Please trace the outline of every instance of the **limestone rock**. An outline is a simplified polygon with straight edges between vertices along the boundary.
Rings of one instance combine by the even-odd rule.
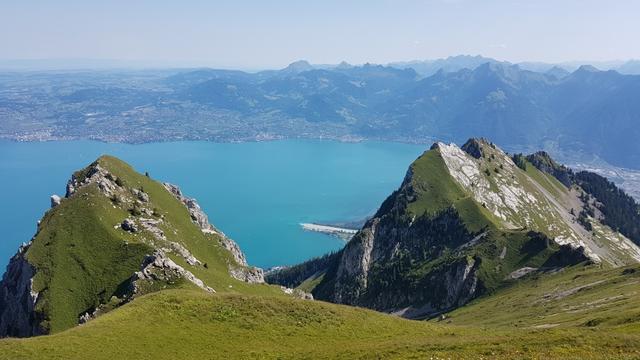
[[[134,233],[138,231],[138,228],[136,224],[133,219],[127,218],[121,223],[121,228],[126,231]]]
[[[136,283],[141,280],[162,281],[170,281],[172,276],[177,276],[183,278],[204,290],[211,293],[215,293],[214,289],[208,286],[191,272],[178,265],[172,260],[166,256],[164,252],[160,250],[156,250],[153,254],[146,257],[143,262],[141,270],[135,273],[132,278],[133,294],[139,293],[139,288]]]
[[[119,187],[116,180],[116,177],[111,174],[105,169],[103,169],[98,163],[93,163],[87,170],[83,178],[79,178],[75,173],[67,183],[66,192],[66,196],[67,198],[71,196],[80,188],[92,183],[97,183],[99,188],[103,194],[109,197],[113,196],[115,189]]]
[[[235,267],[231,266],[229,270],[230,275],[236,279],[242,281],[249,283],[264,283],[264,273],[261,268],[240,266]]]
[[[61,201],[61,197],[55,194],[50,197],[51,207],[52,208],[56,207],[56,206],[60,205]]]
[[[148,203],[150,200],[149,195],[143,191],[142,190],[134,189],[132,191],[139,201],[143,203]]]
[[[479,159],[483,157],[484,155],[482,148],[482,142],[486,143],[486,140],[482,139],[469,139],[460,149],[464,151],[475,158],[475,159]]]
[[[39,327],[40,320],[38,315],[35,311],[35,307],[39,294],[32,289],[32,279],[35,273],[35,269],[29,263],[25,257],[26,252],[31,244],[23,244],[19,249],[16,255],[12,257],[0,284],[0,337],[25,337],[44,334],[45,331]]]
[[[84,314],[80,316],[79,320],[79,324],[83,324],[88,322],[88,321],[92,319],[92,315],[87,312],[87,313]]]
[[[303,291],[298,289],[294,289],[283,286],[280,286],[281,290],[286,294],[290,295],[296,298],[307,300],[314,300],[314,298],[312,294]]]

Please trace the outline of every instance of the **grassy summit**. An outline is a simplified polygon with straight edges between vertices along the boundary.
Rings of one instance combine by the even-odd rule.
[[[480,296],[493,293],[512,280],[524,277],[528,274],[541,274],[580,264],[592,263],[607,269],[640,263],[640,248],[623,234],[606,225],[606,209],[573,179],[569,170],[556,163],[546,155],[511,157],[486,139],[470,139],[463,147],[438,143],[412,163],[401,186],[385,200],[377,212],[340,252],[321,259],[316,259],[268,276],[269,281],[310,291],[317,298],[338,303],[362,306],[411,318],[428,318],[450,311]]]
[[[98,310],[103,312],[122,303],[132,285],[132,275],[141,269],[142,262],[157,249],[165,249],[170,259],[218,292],[247,293],[251,294],[282,293],[279,289],[265,285],[251,285],[233,278],[229,272],[230,265],[240,267],[222,244],[222,234],[214,232],[203,232],[193,220],[184,204],[160,183],[135,171],[127,164],[113,157],[103,156],[88,167],[74,174],[74,189],[60,204],[47,212],[40,223],[36,234],[24,256],[35,272],[31,290],[37,294],[35,313],[41,333],[55,333],[78,324],[80,315]],[[195,287],[192,283],[179,277],[168,280],[150,281],[138,284],[138,291],[142,293],[173,287]],[[125,231],[121,225],[125,219],[131,219],[137,231]],[[182,248],[198,261],[190,264],[185,256],[180,256]]]

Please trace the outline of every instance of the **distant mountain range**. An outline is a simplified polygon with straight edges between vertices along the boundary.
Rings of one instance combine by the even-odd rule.
[[[93,139],[105,141],[134,143],[175,140],[248,141],[290,138],[325,138],[351,141],[370,139],[425,143],[437,140],[460,142],[472,136],[486,136],[510,151],[524,151],[542,148],[561,158],[599,159],[616,166],[640,169],[640,76],[622,74],[615,70],[602,71],[586,64],[571,72],[569,65],[511,64],[481,57],[458,56],[442,60],[397,64],[390,66],[368,64],[357,66],[347,64],[314,66],[305,61],[298,61],[283,69],[250,73],[239,71],[207,69],[126,71],[12,72],[0,73],[0,138],[25,141],[63,139]],[[637,63],[629,62],[618,66],[632,70]]]
[[[521,69],[538,72],[547,72],[555,68],[560,69],[567,73],[575,71],[581,66],[586,65],[590,65],[605,71],[610,70],[614,70],[626,75],[636,75],[640,74],[640,60],[614,61],[575,61],[555,63],[537,62],[524,62],[514,63],[481,56],[459,55],[440,59],[428,60],[418,60],[403,62],[394,62],[387,65],[399,68],[412,68],[418,73],[424,76],[429,76],[434,74],[440,70],[447,72],[453,72],[465,69],[473,69],[486,63],[494,63],[506,65],[518,65]]]

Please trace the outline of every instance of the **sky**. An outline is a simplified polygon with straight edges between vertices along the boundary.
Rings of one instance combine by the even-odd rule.
[[[636,0],[357,0],[253,0],[215,1],[118,0],[100,1],[74,0],[0,0],[0,60],[15,59],[113,59],[150,64],[162,64],[180,66],[208,66],[244,69],[278,68],[298,59],[305,59],[316,64],[329,64],[344,61],[355,64],[438,58],[461,54],[481,55],[514,62],[527,61],[559,62],[577,60],[595,61],[640,58],[640,1]]]

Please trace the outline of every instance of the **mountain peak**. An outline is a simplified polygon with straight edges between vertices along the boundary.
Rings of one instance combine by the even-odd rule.
[[[343,61],[341,62],[334,68],[342,70],[354,68],[352,67],[354,66],[345,61]]]
[[[557,78],[558,79],[564,78],[566,76],[570,74],[568,71],[558,66],[553,66],[553,67],[546,71],[545,74],[553,76]]]
[[[290,73],[300,73],[306,71],[313,70],[314,68],[308,61],[304,60],[299,60],[294,62],[293,62],[286,67],[282,71]]]
[[[262,269],[248,267],[239,246],[210,224],[206,216],[194,199],[186,198],[176,186],[155,181],[148,174],[142,175],[121,160],[110,156],[102,156],[87,167],[74,173],[67,185],[67,195],[45,213],[31,242],[21,248],[11,260],[0,284],[0,336],[31,336],[58,332],[87,321],[145,294],[167,288],[198,288],[209,293],[243,288],[246,283],[263,283]]]
[[[435,142],[430,148],[430,150],[441,150],[444,148],[449,148],[454,147],[459,149],[463,151],[476,159],[479,159],[483,157],[485,152],[484,148],[489,147],[493,149],[497,149],[496,145],[487,139],[483,137],[477,138],[471,138],[466,141],[460,148],[455,144],[446,144],[442,142]]]
[[[595,67],[591,65],[582,65],[574,72],[581,73],[593,73],[600,72],[600,70]]]
[[[483,147],[488,146],[494,147],[496,146],[485,138],[471,138],[460,148],[465,152],[477,159],[479,159],[484,156]]]
[[[569,189],[536,167],[544,169],[560,168],[545,152],[538,153],[531,158],[537,166],[527,166],[527,160],[518,159],[519,164],[489,140],[482,138],[471,138],[462,146],[437,142],[412,163],[400,187],[385,200],[376,213],[340,252],[310,262],[293,268],[292,274],[308,273],[310,277],[323,267],[324,278],[313,288],[314,297],[335,302],[368,307],[412,318],[429,317],[462,305],[509,280],[524,276],[528,273],[573,266],[579,263],[603,263],[614,266],[640,263],[640,248],[631,241],[600,222],[595,214],[577,219],[578,206],[590,209],[590,203],[573,188]],[[285,272],[281,279],[288,278]]]

